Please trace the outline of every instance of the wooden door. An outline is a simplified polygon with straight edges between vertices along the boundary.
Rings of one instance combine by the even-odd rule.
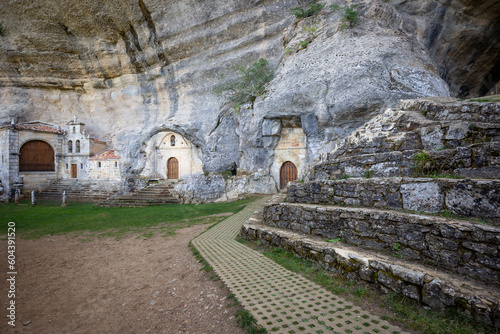
[[[71,177],[73,178],[77,178],[77,164],[71,164]]]
[[[280,173],[280,189],[284,189],[287,186],[288,182],[297,180],[297,168],[292,162],[288,161],[282,165]]]
[[[167,171],[168,171],[167,175],[168,179],[178,179],[179,177],[179,165],[178,160],[174,157],[173,157],[169,159],[167,163]]]
[[[19,171],[55,171],[54,155],[54,151],[51,146],[47,143],[39,140],[34,140],[26,143],[22,146],[20,150],[19,163]]]

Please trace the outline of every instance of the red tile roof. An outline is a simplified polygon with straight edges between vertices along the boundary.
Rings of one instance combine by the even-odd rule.
[[[92,138],[94,137],[90,138],[95,142],[106,143],[106,142],[100,139],[96,138]]]
[[[106,149],[106,150],[100,152],[91,158],[89,159],[92,160],[99,160],[116,159],[120,159],[120,157],[116,155],[114,150],[110,149]]]
[[[16,129],[28,130],[42,132],[53,133],[60,134],[67,133],[67,131],[60,130],[52,126],[46,124],[38,123],[28,123],[24,124],[16,125]]]

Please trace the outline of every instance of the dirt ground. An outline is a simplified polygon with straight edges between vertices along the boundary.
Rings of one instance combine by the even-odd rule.
[[[233,316],[238,307],[230,307],[235,301],[227,298],[228,292],[219,281],[210,281],[208,272],[200,271],[201,266],[188,248],[188,242],[209,226],[198,225],[179,230],[175,237],[156,236],[148,239],[138,239],[134,236],[119,240],[108,238],[99,239],[94,237],[91,242],[83,242],[72,236],[55,236],[34,240],[16,239],[17,270],[16,289],[16,328],[7,325],[7,279],[0,280],[0,333],[203,333],[245,333],[236,323]],[[1,240],[0,245],[0,255],[2,278],[7,272],[7,241]]]

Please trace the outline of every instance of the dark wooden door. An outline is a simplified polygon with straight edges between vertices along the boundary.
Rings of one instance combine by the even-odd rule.
[[[77,178],[77,164],[71,164],[71,177],[73,178]]]
[[[179,177],[179,164],[177,159],[173,157],[168,160],[167,167],[168,175],[168,179],[178,179]]]
[[[292,162],[288,161],[282,165],[280,173],[280,189],[284,189],[287,186],[288,182],[297,180],[297,168]]]
[[[26,142],[20,149],[19,164],[19,171],[55,171],[54,155],[54,151],[50,145],[45,142],[38,140]]]

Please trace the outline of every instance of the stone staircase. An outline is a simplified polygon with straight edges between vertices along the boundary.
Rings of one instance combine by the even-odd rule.
[[[415,156],[424,151],[428,156],[420,168],[420,172],[454,175],[473,178],[498,178],[500,174],[500,105],[495,103],[439,103],[432,100],[406,100],[401,102],[399,109],[388,109],[382,114],[377,116],[339,143],[332,152],[322,157],[322,162],[313,167],[315,180],[324,180],[346,176],[360,176],[387,177],[415,175]]]
[[[94,202],[98,202],[106,199],[111,196],[115,195],[121,191],[121,182],[99,181],[82,181],[75,179],[62,179],[54,182],[47,188],[37,194],[37,197],[41,199],[56,199],[60,200],[64,191],[66,191],[67,199],[70,200]]]
[[[179,199],[172,194],[173,187],[174,187],[172,182],[167,180],[159,180],[159,183],[152,183],[145,187],[137,191],[122,194],[118,194],[96,204],[96,206],[105,207],[143,207],[147,206],[171,204],[176,203],[180,203]]]
[[[498,177],[500,173],[500,104],[429,100],[402,101],[398,110],[390,109],[370,121],[343,141],[314,168],[311,181],[290,183],[286,195],[278,195],[265,207],[262,219],[249,221],[242,227],[241,233],[245,238],[284,248],[304,258],[318,262],[325,268],[348,277],[373,283],[383,292],[395,291],[434,308],[456,307],[468,315],[486,322],[500,330],[500,181]],[[415,156],[424,152],[429,156],[425,166],[419,166]],[[438,177],[451,174],[454,178]]]

